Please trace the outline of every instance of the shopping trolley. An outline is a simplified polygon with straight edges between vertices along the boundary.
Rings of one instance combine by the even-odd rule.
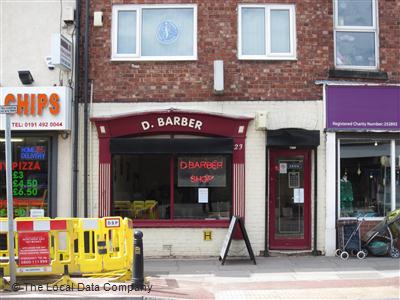
[[[360,231],[360,228],[364,220],[365,219],[359,219],[350,221],[346,221],[346,223],[338,222],[338,248],[335,252],[335,256],[340,256],[341,259],[346,260],[348,259],[350,255],[357,256],[358,259],[363,259],[368,255],[368,251],[362,248],[362,243]]]

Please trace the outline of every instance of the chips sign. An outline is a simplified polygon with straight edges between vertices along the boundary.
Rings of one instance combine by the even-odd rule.
[[[46,266],[50,265],[49,233],[47,232],[20,232],[18,235],[18,266]]]
[[[199,156],[195,157],[178,157],[178,187],[199,187],[203,186],[212,187],[226,187],[226,161],[225,157],[221,156]]]
[[[71,130],[71,88],[63,86],[55,86],[53,87],[0,87],[0,121],[6,117],[1,114],[8,113],[12,114],[10,117],[11,130]],[[0,130],[3,129],[4,122],[0,122]]]

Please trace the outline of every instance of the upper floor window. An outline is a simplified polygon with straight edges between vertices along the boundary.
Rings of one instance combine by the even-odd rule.
[[[114,5],[112,19],[112,60],[197,60],[197,5]]]
[[[238,59],[266,59],[285,60],[296,59],[295,5],[239,5],[238,20]]]
[[[378,67],[377,19],[376,21],[377,9],[377,4],[375,0],[335,0],[335,20],[334,24],[335,46],[335,66],[340,68],[375,69]]]

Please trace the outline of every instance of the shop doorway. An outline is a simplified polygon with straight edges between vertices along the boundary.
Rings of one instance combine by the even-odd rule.
[[[269,248],[274,250],[303,250],[311,248],[311,150],[300,150],[270,149],[269,154],[269,205],[268,209],[269,213]]]

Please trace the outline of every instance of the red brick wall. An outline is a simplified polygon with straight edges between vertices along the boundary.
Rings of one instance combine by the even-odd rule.
[[[400,81],[400,1],[396,0],[379,0],[379,30],[380,62],[380,70],[388,72],[389,81],[399,83]]]
[[[313,83],[317,80],[327,79],[328,70],[333,67],[333,41],[332,0],[298,0],[262,1],[204,0],[200,1],[186,0],[152,0],[91,0],[91,23],[93,18],[93,11],[103,11],[104,27],[90,27],[90,77],[94,82],[94,101],[176,101],[251,100],[317,100],[322,98],[322,88]],[[111,11],[112,3],[148,4],[161,3],[198,3],[198,60],[187,62],[111,62]],[[296,9],[297,61],[238,61],[237,56],[237,3],[295,3]],[[379,0],[380,56],[381,70],[388,72],[390,82],[400,82],[400,19],[400,1],[392,0]],[[217,59],[222,59],[224,63],[225,90],[223,95],[213,95],[213,61]]]

